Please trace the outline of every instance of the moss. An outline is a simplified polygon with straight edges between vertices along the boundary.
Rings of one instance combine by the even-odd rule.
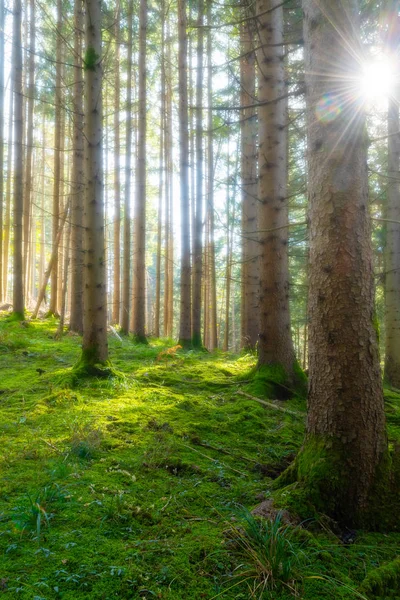
[[[292,381],[281,364],[276,364],[257,366],[248,374],[253,380],[249,390],[250,392],[264,397],[285,400],[294,396],[305,398],[307,387],[307,379],[305,374],[301,369],[297,361],[293,364],[294,378]]]
[[[379,596],[385,596],[390,593],[396,591],[396,594],[400,589],[400,558],[398,558],[373,570],[367,574],[359,589],[361,593],[366,594],[371,598],[376,598]]]
[[[96,65],[100,57],[96,52],[94,48],[90,46],[89,46],[86,51],[84,59],[84,70],[88,70],[95,71]]]
[[[148,340],[146,336],[145,335],[133,334],[132,338],[135,345],[136,344],[148,345]]]

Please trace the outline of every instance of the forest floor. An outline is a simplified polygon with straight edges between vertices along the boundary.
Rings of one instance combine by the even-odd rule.
[[[0,594],[11,598],[51,600],[168,598],[175,600],[272,598],[285,599],[379,598],[379,594],[365,595],[360,586],[368,573],[381,573],[400,553],[400,534],[356,533],[345,537],[336,535],[323,517],[298,525],[283,525],[279,516],[265,526],[247,512],[270,497],[271,480],[285,468],[301,445],[304,431],[305,401],[297,398],[279,404],[293,413],[258,403],[240,392],[262,397],[259,387],[248,376],[256,361],[252,355],[237,356],[225,353],[183,352],[170,340],[151,340],[147,346],[134,345],[130,339],[110,338],[110,358],[125,377],[121,379],[87,379],[75,387],[68,386],[70,368],[80,357],[80,337],[66,334],[60,341],[53,340],[57,325],[53,319],[23,325],[0,318]],[[400,394],[387,394],[387,409],[390,440],[400,440]],[[396,583],[389,584],[382,598],[400,598]],[[389,580],[396,581],[400,567],[395,563],[388,566]]]

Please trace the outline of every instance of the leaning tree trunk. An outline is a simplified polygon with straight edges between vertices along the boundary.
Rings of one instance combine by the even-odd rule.
[[[147,21],[147,0],[141,0],[140,5],[139,59],[138,72],[139,81],[138,85],[139,103],[138,140],[135,205],[134,226],[134,257],[133,280],[133,296],[132,311],[133,323],[132,332],[136,340],[142,342],[146,342],[145,326],[146,283],[145,254],[146,200],[146,43]]]
[[[388,118],[388,172],[387,201],[387,219],[385,259],[385,329],[386,333],[385,344],[385,356],[384,379],[388,385],[400,388],[400,132],[399,104],[400,92],[395,97],[389,99]],[[400,86],[396,86],[398,93]]]
[[[83,168],[84,149],[82,104],[83,92],[83,74],[81,61],[82,47],[83,11],[82,0],[75,0],[74,7],[74,62],[73,105],[74,109],[73,120],[73,142],[71,202],[71,299],[69,329],[74,332],[83,333],[83,309],[82,305],[83,283],[82,267],[83,263],[83,217],[82,202],[84,193],[83,182]]]
[[[382,509],[389,490],[388,472],[389,467],[384,408],[376,332],[374,325],[374,298],[366,155],[368,142],[365,132],[365,115],[355,92],[360,67],[357,61],[362,51],[358,31],[358,5],[356,0],[333,3],[329,0],[303,0],[305,15],[306,86],[307,94],[309,193],[310,204],[309,377],[308,413],[306,439],[296,463],[298,480],[303,483],[314,506],[348,526],[382,527],[390,515]]]
[[[179,111],[180,133],[180,180],[181,224],[181,247],[180,314],[179,343],[184,347],[191,347],[191,274],[190,249],[189,179],[189,148],[188,125],[188,101],[187,78],[187,33],[186,0],[178,0],[179,40],[179,54],[178,58],[179,80]]]
[[[283,36],[283,8],[280,0],[258,0],[256,7],[259,18],[259,48],[257,52],[259,81],[259,154],[258,158],[259,174],[259,237],[260,259],[260,322],[258,367],[272,366],[276,381],[290,387],[295,383],[295,355],[292,341],[289,306],[289,277],[287,243],[287,165],[285,79]]]
[[[85,183],[84,206],[84,247],[85,253],[84,276],[84,302],[82,354],[80,366],[88,373],[98,373],[97,365],[106,363],[108,356],[107,333],[107,305],[105,270],[103,175],[102,126],[102,74],[101,9],[101,0],[86,0],[85,38],[86,48],[84,61],[85,71],[84,85],[85,89]]]
[[[13,39],[12,62],[14,101],[14,187],[13,191],[14,223],[13,260],[13,313],[17,319],[23,319],[24,315],[23,257],[23,157],[23,101],[22,78],[22,51],[21,28],[21,17],[22,13],[21,0],[14,0],[13,13]]]

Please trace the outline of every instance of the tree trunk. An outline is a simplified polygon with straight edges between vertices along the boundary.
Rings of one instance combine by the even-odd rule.
[[[71,192],[71,295],[70,321],[69,326],[70,330],[83,334],[83,308],[82,304],[83,284],[83,220],[84,172],[83,106],[82,102],[83,94],[83,74],[81,61],[82,49],[82,33],[84,21],[82,0],[75,0],[74,9],[74,65],[73,104],[74,108],[73,123],[73,157],[71,177],[72,181]]]
[[[189,199],[189,148],[188,125],[188,101],[187,78],[187,33],[186,0],[178,0],[179,54],[178,60],[179,80],[179,112],[180,134],[180,188],[181,222],[181,263],[180,292],[180,317],[179,344],[185,347],[191,347],[191,272],[190,249],[190,222]]]
[[[114,112],[114,210],[114,220],[113,243],[114,252],[113,271],[113,294],[112,317],[112,322],[117,325],[120,321],[121,281],[120,256],[121,248],[120,244],[121,230],[121,193],[120,170],[120,71],[120,30],[119,13],[115,23],[115,89]]]
[[[140,4],[139,27],[139,50],[138,83],[139,116],[138,125],[138,143],[136,177],[135,211],[134,228],[134,238],[133,301],[132,305],[133,317],[133,323],[132,332],[136,340],[142,342],[146,342],[145,325],[146,279],[145,261],[146,213],[146,44],[147,22],[147,0],[141,0]]]
[[[85,260],[84,269],[84,296],[83,339],[81,365],[88,373],[98,372],[96,365],[106,363],[108,356],[107,333],[107,318],[105,272],[104,216],[103,183],[102,118],[102,83],[101,0],[86,0],[85,39],[86,44],[85,61],[85,160],[84,235]]]
[[[242,296],[241,319],[241,346],[246,349],[255,349],[258,340],[259,328],[259,261],[260,247],[257,241],[258,220],[257,183],[257,115],[254,107],[242,110],[241,125],[241,174],[242,208]],[[241,61],[241,106],[253,105],[255,101],[255,58],[253,25],[247,20],[242,26],[241,36],[242,42],[241,46],[243,57]]]
[[[126,119],[126,145],[125,168],[124,218],[123,239],[123,271],[122,292],[121,313],[120,317],[121,331],[125,334],[129,334],[130,298],[130,264],[131,240],[130,229],[131,231],[130,212],[131,178],[131,158],[132,136],[132,78],[133,26],[132,22],[133,14],[133,0],[129,0],[127,25],[128,29],[127,70],[127,96]]]
[[[203,103],[203,63],[204,43],[203,38],[204,4],[204,0],[199,0],[198,5],[198,17],[197,22],[198,28],[197,57],[196,98],[196,191],[195,214],[194,241],[193,266],[194,271],[193,276],[192,321],[192,343],[195,348],[202,347],[201,330],[201,305],[203,270],[203,245],[202,241],[203,231],[203,111],[202,107]]]
[[[305,442],[297,460],[297,476],[306,488],[311,504],[347,526],[383,527],[384,520],[392,518],[383,508],[389,489],[389,460],[376,331],[374,325],[374,298],[366,155],[365,114],[354,91],[359,75],[358,58],[362,52],[359,36],[357,0],[349,0],[340,4],[325,0],[303,0],[305,19],[304,35],[306,56],[305,68],[307,97],[309,190],[310,207],[309,384],[307,430]]]
[[[217,317],[216,267],[215,264],[215,226],[214,203],[214,166],[213,129],[212,106],[213,98],[212,31],[211,27],[208,32],[207,43],[207,54],[208,58],[207,75],[208,123],[208,174],[207,197],[207,207],[209,227],[209,262],[210,284],[210,341],[209,346],[211,351],[215,350],[218,346]],[[207,9],[207,24],[212,25],[212,3],[208,0]]]
[[[8,296],[8,276],[10,240],[11,218],[11,186],[13,167],[13,156],[14,152],[13,141],[13,117],[12,119],[14,103],[14,78],[10,77],[9,113],[8,141],[7,162],[7,174],[6,197],[5,217],[4,236],[3,269],[3,278],[4,300],[7,300]]]
[[[400,224],[400,125],[399,110],[400,88],[397,84],[396,95],[389,99],[388,118],[388,174],[387,197],[387,211],[386,216],[389,221],[386,226],[385,273],[385,329],[386,333],[385,348],[384,380],[389,385],[400,389]]]
[[[5,95],[4,82],[4,25],[5,19],[4,0],[0,0],[0,174],[1,172],[0,181],[0,302],[3,302],[4,298],[3,289],[4,291],[3,282],[3,207],[4,175],[4,99]]]
[[[257,51],[259,86],[259,102],[263,104],[258,107],[259,129],[259,188],[258,192],[259,208],[260,286],[260,323],[258,368],[273,367],[273,380],[290,387],[294,384],[295,357],[291,334],[289,306],[289,282],[287,240],[287,191],[286,187],[287,171],[286,117],[284,57],[283,49],[283,8],[279,0],[257,0],[256,10],[259,16],[258,34],[260,47]]]
[[[27,65],[28,69],[27,102],[26,148],[25,171],[24,200],[23,234],[24,240],[24,251],[23,255],[24,265],[24,273],[25,295],[28,296],[28,279],[29,265],[28,261],[29,249],[29,239],[31,206],[32,180],[33,131],[34,96],[35,86],[35,5],[34,0],[29,0],[29,5],[30,13],[29,17],[30,39],[30,43]]]
[[[13,11],[13,41],[12,60],[14,103],[14,187],[13,191],[14,227],[13,254],[13,313],[17,319],[24,319],[24,297],[23,274],[23,164],[23,149],[22,145],[23,137],[23,101],[22,78],[22,51],[21,28],[21,17],[22,13],[21,0],[14,0]]]

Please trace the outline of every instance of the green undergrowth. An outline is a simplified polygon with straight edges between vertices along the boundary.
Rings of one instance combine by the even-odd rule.
[[[283,525],[275,515],[271,529],[249,516],[248,511],[270,497],[273,480],[285,470],[301,446],[304,430],[304,399],[296,397],[283,403],[294,414],[267,407],[239,392],[267,399],[247,376],[256,363],[253,355],[182,351],[173,340],[149,340],[148,345],[136,344],[130,338],[109,338],[111,364],[123,377],[91,377],[71,386],[71,368],[79,361],[81,338],[68,334],[55,343],[57,319],[22,323],[1,318],[0,331],[0,593],[7,598],[64,600],[166,598],[176,600],[269,598],[279,600],[299,597],[309,600],[374,597],[361,588],[367,577],[396,560],[400,547],[400,534],[389,535],[358,533],[354,544],[344,543],[320,515],[308,523]],[[400,440],[400,396],[390,393],[387,398],[390,444]],[[270,539],[273,532],[276,551],[265,555],[263,538]],[[395,598],[391,575],[381,597]],[[274,586],[259,587],[273,568]]]

